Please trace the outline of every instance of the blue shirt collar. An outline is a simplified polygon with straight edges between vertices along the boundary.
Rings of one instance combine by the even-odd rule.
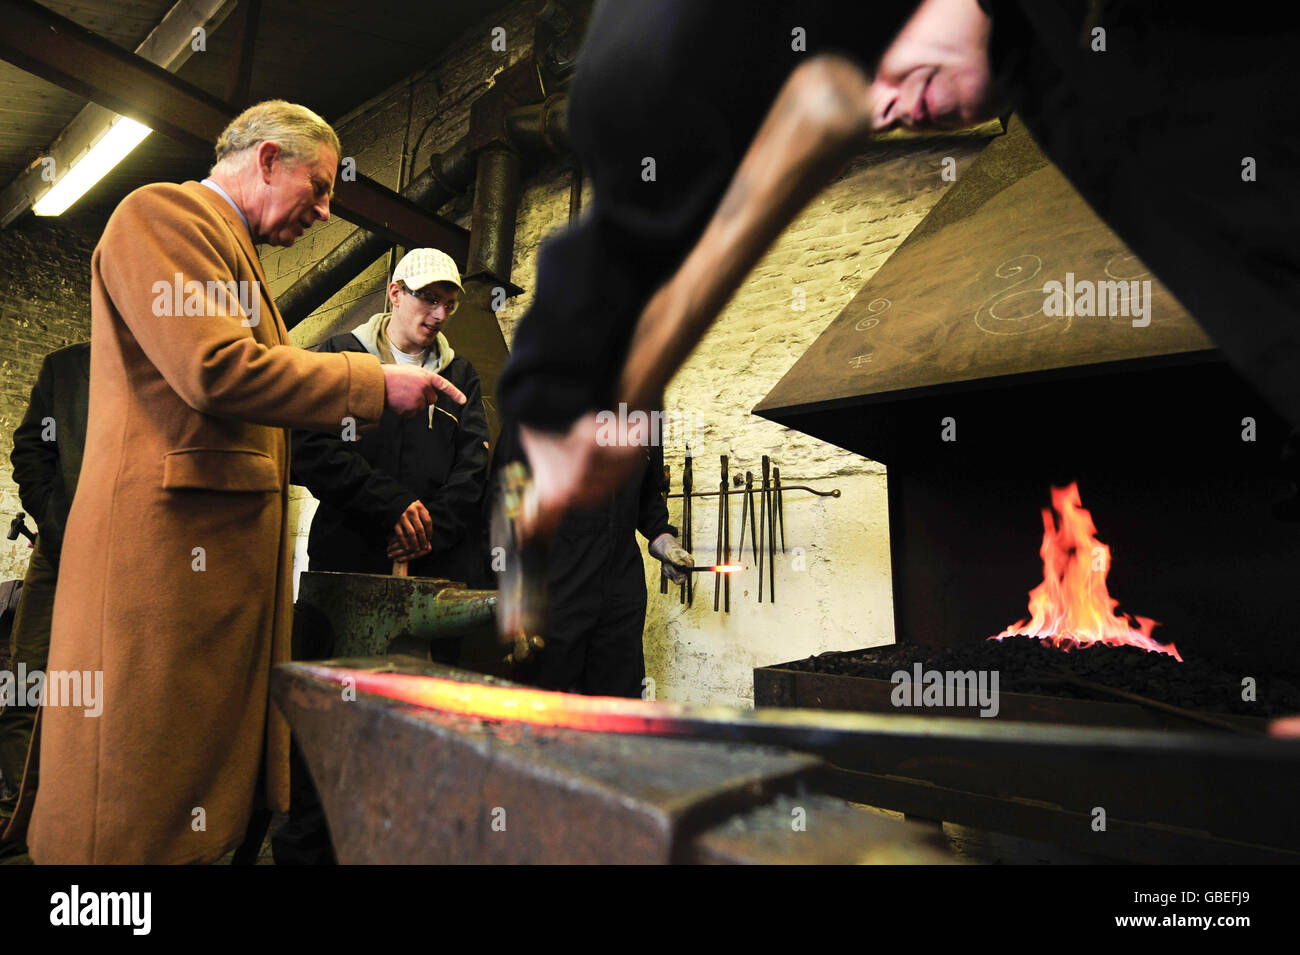
[[[251,237],[251,229],[248,219],[244,213],[232,198],[220,185],[210,178],[201,179],[201,184],[209,188],[214,191],[219,195],[234,209],[249,231]]]

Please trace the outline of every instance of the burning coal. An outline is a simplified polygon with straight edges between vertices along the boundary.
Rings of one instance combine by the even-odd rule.
[[[1043,510],[1044,534],[1040,551],[1043,562],[1044,580],[1029,593],[1029,619],[1020,621],[990,639],[1018,636],[1034,637],[1066,651],[1099,643],[1115,646],[1131,645],[1148,651],[1167,654],[1182,662],[1174,644],[1162,645],[1150,637],[1158,622],[1149,618],[1116,612],[1118,601],[1110,596],[1105,582],[1110,568],[1110,549],[1098,540],[1092,516],[1082,505],[1076,482],[1065,488],[1052,488],[1052,508]]]

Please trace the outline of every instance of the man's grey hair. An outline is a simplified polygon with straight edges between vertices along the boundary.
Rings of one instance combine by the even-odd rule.
[[[282,100],[268,100],[248,108],[231,122],[223,131],[216,142],[213,172],[230,167],[242,154],[264,142],[275,142],[287,162],[315,161],[321,143],[328,146],[341,157],[341,146],[337,135],[330,125],[308,108]]]

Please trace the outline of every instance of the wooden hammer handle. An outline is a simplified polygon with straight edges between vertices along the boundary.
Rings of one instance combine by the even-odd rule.
[[[806,203],[824,187],[852,155],[871,137],[870,80],[857,65],[839,56],[820,55],[797,68],[786,81],[737,170],[719,206],[700,239],[673,277],[652,298],[638,319],[620,381],[620,397],[633,409],[658,408],[666,385],[761,256]]]

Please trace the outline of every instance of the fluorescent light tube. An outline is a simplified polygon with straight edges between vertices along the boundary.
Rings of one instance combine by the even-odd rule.
[[[33,213],[42,216],[57,216],[65,211],[110,171],[150,134],[149,128],[127,117],[119,116],[110,128],[91,148],[72,164],[68,171],[33,205]]]

